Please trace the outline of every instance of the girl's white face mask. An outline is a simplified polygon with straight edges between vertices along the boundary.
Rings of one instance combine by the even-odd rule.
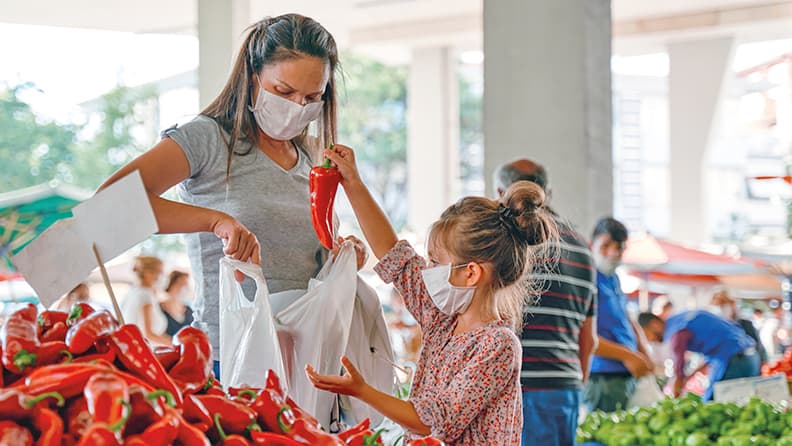
[[[452,266],[447,264],[421,270],[424,283],[431,298],[436,307],[443,313],[450,316],[462,313],[467,309],[471,302],[477,287],[458,287],[450,284],[449,280],[452,269],[468,266],[466,265]]]
[[[280,140],[290,140],[301,134],[310,123],[319,117],[323,109],[324,101],[313,102],[305,105],[301,105],[269,92],[259,84],[258,94],[254,106],[248,108],[253,112],[256,121],[261,130],[273,139]]]

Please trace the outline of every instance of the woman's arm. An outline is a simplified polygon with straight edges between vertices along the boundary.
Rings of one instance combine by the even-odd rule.
[[[143,324],[142,330],[145,337],[153,342],[164,345],[171,345],[171,338],[167,335],[155,333],[153,330],[154,310],[155,312],[154,304],[147,303],[142,306]]]

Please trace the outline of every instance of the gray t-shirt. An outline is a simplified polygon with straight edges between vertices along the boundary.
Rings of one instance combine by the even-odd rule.
[[[299,160],[293,168],[286,171],[255,146],[248,155],[233,155],[230,180],[226,182],[227,154],[226,141],[229,136],[212,118],[199,116],[190,122],[178,127],[165,130],[162,135],[172,138],[183,150],[190,164],[190,176],[178,185],[179,198],[185,203],[222,211],[236,218],[258,237],[261,247],[262,267],[270,293],[293,289],[306,289],[309,279],[314,276],[326,255],[313,229],[309,205],[309,174],[312,162],[304,150],[298,149]],[[219,358],[219,261],[223,255],[222,241],[210,232],[186,234],[185,238],[195,281],[194,325],[206,331],[211,339],[215,358]],[[255,292],[255,283],[247,278],[242,286],[247,297],[252,298]],[[252,147],[250,143],[238,142],[234,152],[243,153]]]

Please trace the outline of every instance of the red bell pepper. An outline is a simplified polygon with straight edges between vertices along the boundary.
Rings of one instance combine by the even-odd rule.
[[[95,423],[90,426],[80,438],[76,446],[119,446],[120,444],[117,433],[115,432],[106,425],[99,423]]]
[[[64,432],[64,423],[58,413],[52,410],[45,408],[36,408],[33,413],[32,422],[33,427],[39,432],[36,446],[61,446]]]
[[[205,332],[193,327],[184,327],[176,333],[173,339],[174,345],[179,348],[181,356],[177,363],[170,369],[169,374],[184,394],[189,394],[195,393],[201,390],[211,375],[213,366],[212,359],[212,350],[211,343]]]
[[[223,446],[250,446],[250,442],[246,438],[242,436],[237,434],[227,435],[222,425],[223,424],[221,421],[223,417],[219,412],[214,415],[214,421],[215,427],[219,435],[221,440],[220,444]]]
[[[222,417],[221,423],[224,430],[231,433],[244,433],[255,423],[257,416],[256,412],[246,405],[230,400],[225,397],[212,395],[197,395],[197,399],[201,402],[210,414],[221,415]]]
[[[65,341],[66,334],[68,329],[65,323],[60,321],[55,323],[52,327],[45,331],[41,335],[41,342],[60,341]]]
[[[67,326],[73,325],[86,318],[95,311],[89,304],[80,302],[72,305],[69,315],[67,319]]]
[[[442,446],[443,443],[439,440],[432,437],[425,437],[410,441],[406,446]]]
[[[69,351],[74,354],[81,354],[89,350],[97,339],[103,336],[110,334],[118,328],[118,324],[111,314],[106,311],[99,311],[91,314],[70,327],[66,336],[66,342],[69,347]]]
[[[251,433],[252,443],[257,446],[302,446],[302,444],[294,440],[283,435],[270,432],[266,432],[252,431]]]
[[[170,346],[159,346],[154,348],[154,353],[158,360],[163,366],[166,370],[170,370],[179,360],[180,356],[180,352],[176,347]]]
[[[37,352],[37,366],[44,366],[57,363],[64,359],[68,362],[71,360],[72,356],[68,350],[64,341],[53,341],[49,342],[41,343]]]
[[[0,330],[0,337],[2,341],[2,365],[13,374],[21,374],[25,369],[35,367],[37,359],[37,352],[40,342],[38,336],[37,314],[35,305],[29,305],[13,313],[8,317]]]
[[[86,383],[94,373],[112,369],[108,366],[101,364],[90,364],[71,363],[67,364],[56,364],[37,368],[24,379],[12,386],[32,395],[39,395],[50,392],[58,392],[65,398],[71,398],[82,394]]]
[[[0,421],[0,445],[27,446],[33,446],[33,436],[29,430],[11,421]]]
[[[316,233],[322,245],[328,249],[332,249],[334,241],[333,234],[334,230],[333,219],[333,205],[338,186],[341,180],[341,176],[337,168],[331,165],[330,161],[328,158],[323,165],[314,167],[310,170],[309,179],[310,205],[312,222]]]
[[[110,335],[111,344],[118,359],[128,371],[146,381],[155,388],[165,390],[172,393],[179,407],[182,403],[182,395],[175,383],[169,376],[154,354],[137,326],[132,324],[126,324]]]
[[[298,418],[286,433],[287,436],[299,442],[315,446],[345,446],[344,442],[336,436],[325,432],[314,426],[304,419]]]
[[[112,431],[119,431],[130,415],[128,385],[123,379],[114,373],[109,371],[96,373],[87,381],[84,392],[88,410],[94,422],[102,423],[109,426]]]
[[[65,401],[61,394],[57,392],[44,393],[37,396],[31,396],[17,389],[9,388],[0,389],[0,419],[21,421],[29,418],[32,410],[37,407],[45,400],[52,398],[57,401],[58,407],[62,407]]]
[[[370,429],[370,419],[366,418],[361,422],[338,434],[338,437],[347,443],[350,438],[359,433],[364,432]]]

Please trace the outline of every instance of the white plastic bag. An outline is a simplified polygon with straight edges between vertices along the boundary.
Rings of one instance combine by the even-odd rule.
[[[314,280],[309,283],[309,290],[275,314],[280,344],[283,348],[283,360],[286,365],[286,375],[291,395],[304,410],[315,415],[323,426],[329,426],[335,395],[315,388],[307,379],[304,369],[306,364],[311,364],[320,374],[338,375],[341,371],[340,357],[345,353],[350,331],[357,287],[357,269],[356,254],[352,242],[344,242],[336,258],[327,262]],[[295,296],[293,290],[272,295],[277,307],[283,307],[284,296],[290,299]]]
[[[394,357],[386,323],[381,305],[375,290],[359,277],[357,283],[357,291],[348,344],[346,350],[346,355],[356,367],[367,383],[376,389],[387,394],[393,394],[396,383],[396,376],[393,365]],[[370,418],[372,426],[378,426],[384,419],[383,415],[360,400],[346,396],[340,396],[340,404],[344,419],[347,424],[355,424],[366,418]]]
[[[637,407],[645,407],[662,400],[666,397],[662,392],[653,374],[649,374],[637,379],[634,393],[630,398],[627,405],[628,408]]]
[[[221,381],[225,387],[237,386],[265,387],[265,372],[271,369],[280,376],[285,376],[281,351],[278,340],[272,313],[266,281],[260,266],[249,263],[245,263],[229,258],[222,258],[220,262],[219,283],[220,290],[219,301]],[[245,297],[241,285],[235,280],[234,273],[235,269],[255,280],[256,288],[255,298],[252,302]]]

